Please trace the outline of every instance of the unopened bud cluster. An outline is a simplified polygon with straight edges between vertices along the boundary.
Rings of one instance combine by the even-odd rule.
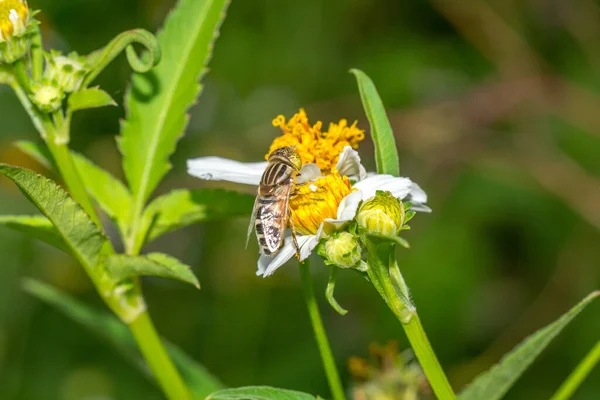
[[[324,241],[318,251],[327,263],[343,268],[352,268],[364,271],[366,263],[362,259],[364,247],[364,235],[374,235],[385,238],[397,236],[402,229],[408,229],[405,225],[413,213],[405,211],[405,205],[388,191],[378,191],[375,196],[365,201],[359,209],[356,218],[356,222],[352,223],[347,231],[337,232]]]

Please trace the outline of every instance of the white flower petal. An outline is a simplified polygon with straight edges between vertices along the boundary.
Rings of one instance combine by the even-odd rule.
[[[245,184],[258,185],[267,166],[267,162],[248,163],[244,163],[219,157],[203,157],[194,159],[187,160],[188,173],[203,180],[221,180]]]
[[[316,164],[312,163],[307,163],[302,166],[297,177],[296,182],[299,184],[315,180],[321,176],[321,170]]]
[[[410,188],[409,200],[415,203],[426,203],[427,201],[427,195],[423,189],[417,184],[413,182]]]
[[[411,211],[415,211],[431,213],[432,211],[432,209],[426,205],[418,203],[413,203],[410,208]]]
[[[412,203],[411,210],[416,211],[427,212],[431,212],[431,208],[423,204],[427,202],[427,195],[423,189],[417,184],[413,182],[411,186],[409,195],[407,200]]]
[[[336,168],[342,176],[347,176],[351,179],[359,181],[366,179],[367,175],[366,169],[364,167],[361,163],[360,157],[357,151],[350,146],[345,146],[339,158]]]
[[[354,191],[342,199],[338,207],[337,214],[337,219],[327,219],[326,221],[337,225],[340,223],[344,223],[350,221],[355,217],[359,204],[363,198],[363,192],[359,190]]]
[[[376,195],[376,190],[387,191],[391,192],[393,196],[398,198],[403,199],[409,194],[413,183],[409,178],[399,177],[395,177],[391,175],[373,175],[362,181],[356,183],[353,187],[359,189],[363,194],[363,199],[366,200]]]
[[[286,236],[283,246],[275,256],[270,257],[263,255],[261,255],[258,261],[258,266],[257,275],[265,277],[272,275],[275,271],[293,257],[294,257],[296,251],[291,236]],[[300,248],[300,257],[301,261],[309,257],[312,251],[318,243],[318,239],[322,231],[322,226],[317,234],[318,235],[301,235],[296,237]]]

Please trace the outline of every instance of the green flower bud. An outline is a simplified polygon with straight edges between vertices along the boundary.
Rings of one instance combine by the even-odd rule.
[[[49,113],[53,112],[59,109],[65,96],[64,93],[55,81],[44,80],[32,84],[30,98],[32,101],[42,112]]]
[[[340,267],[346,268],[350,268],[356,265],[361,259],[361,247],[357,238],[349,232],[341,232],[332,236],[324,245],[324,256],[332,263]]]
[[[29,9],[26,1],[22,0],[4,0],[0,2],[0,63],[12,63],[25,56],[29,49],[31,42],[28,28],[32,26],[31,22]]]
[[[45,54],[46,62],[46,68],[44,72],[44,77],[50,81],[56,81],[59,87],[66,93],[68,93],[79,90],[83,82],[85,75],[89,72],[89,68],[86,63],[86,58],[74,52],[66,56],[53,50]]]
[[[403,225],[405,216],[405,212],[403,204],[389,192],[378,191],[375,196],[363,203],[357,215],[357,221],[360,227],[364,228],[367,232],[385,236],[395,236]]]

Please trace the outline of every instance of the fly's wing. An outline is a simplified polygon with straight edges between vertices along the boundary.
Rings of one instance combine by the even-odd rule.
[[[289,197],[294,183],[291,180],[290,183],[285,185],[281,185],[276,188],[273,199],[280,199],[279,201],[275,201],[262,205],[257,212],[258,217],[262,223],[265,244],[267,249],[271,254],[275,253],[281,248],[284,239],[284,235],[287,225]]]
[[[247,250],[248,243],[253,230],[254,230],[256,217],[257,213],[258,199],[258,195],[255,200],[247,232],[247,235],[245,247]]]

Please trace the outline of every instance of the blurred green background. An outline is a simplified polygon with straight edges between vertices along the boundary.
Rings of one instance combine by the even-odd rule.
[[[217,42],[203,95],[191,112],[191,123],[173,159],[174,168],[159,189],[159,194],[176,187],[216,186],[251,191],[248,187],[207,183],[185,176],[185,159],[210,154],[250,161],[262,159],[277,131],[270,123],[280,112],[289,117],[303,106],[313,121],[358,120],[361,127],[368,128],[353,77],[346,72],[353,66],[365,70],[375,82],[388,109],[401,155],[401,171],[428,191],[433,214],[416,216],[406,236],[413,248],[399,252],[401,265],[432,343],[455,388],[459,388],[529,334],[557,317],[600,284],[600,47],[600,4],[596,1],[525,0],[425,1],[361,0],[233,1]],[[247,219],[195,226],[166,236],[147,247],[175,255],[193,267],[202,284],[201,292],[176,282],[148,278],[143,284],[150,311],[161,334],[182,348],[230,386],[263,384],[329,395],[303,300],[297,268],[291,263],[267,280],[255,276],[256,244],[243,251]],[[82,269],[68,256],[4,228],[0,232],[0,399],[160,399],[162,394],[112,348],[57,311],[24,294],[19,286],[22,277],[35,277],[52,284],[93,306],[104,309]],[[155,0],[31,0],[30,7],[39,8],[46,47],[89,53],[125,29],[140,27],[155,31],[174,2]],[[350,355],[366,356],[370,342],[397,340],[401,349],[409,346],[399,325],[372,287],[355,273],[340,274],[336,299],[351,312],[342,318],[327,305],[323,296],[328,273],[320,262],[313,263],[313,271],[327,330],[345,383],[350,381],[346,363]],[[509,399],[546,399],[600,337],[600,305],[594,303],[555,340],[508,394]],[[123,176],[114,139],[125,111],[121,107],[83,112],[74,119],[72,146],[118,176]],[[0,90],[0,160],[50,173],[10,146],[17,139],[40,140],[11,91],[3,86]],[[103,73],[97,82],[121,104],[131,70],[122,56]],[[35,212],[12,184],[0,179],[0,213]],[[597,367],[574,398],[600,399],[600,372]],[[369,170],[375,168],[369,140],[361,145],[361,154]]]

